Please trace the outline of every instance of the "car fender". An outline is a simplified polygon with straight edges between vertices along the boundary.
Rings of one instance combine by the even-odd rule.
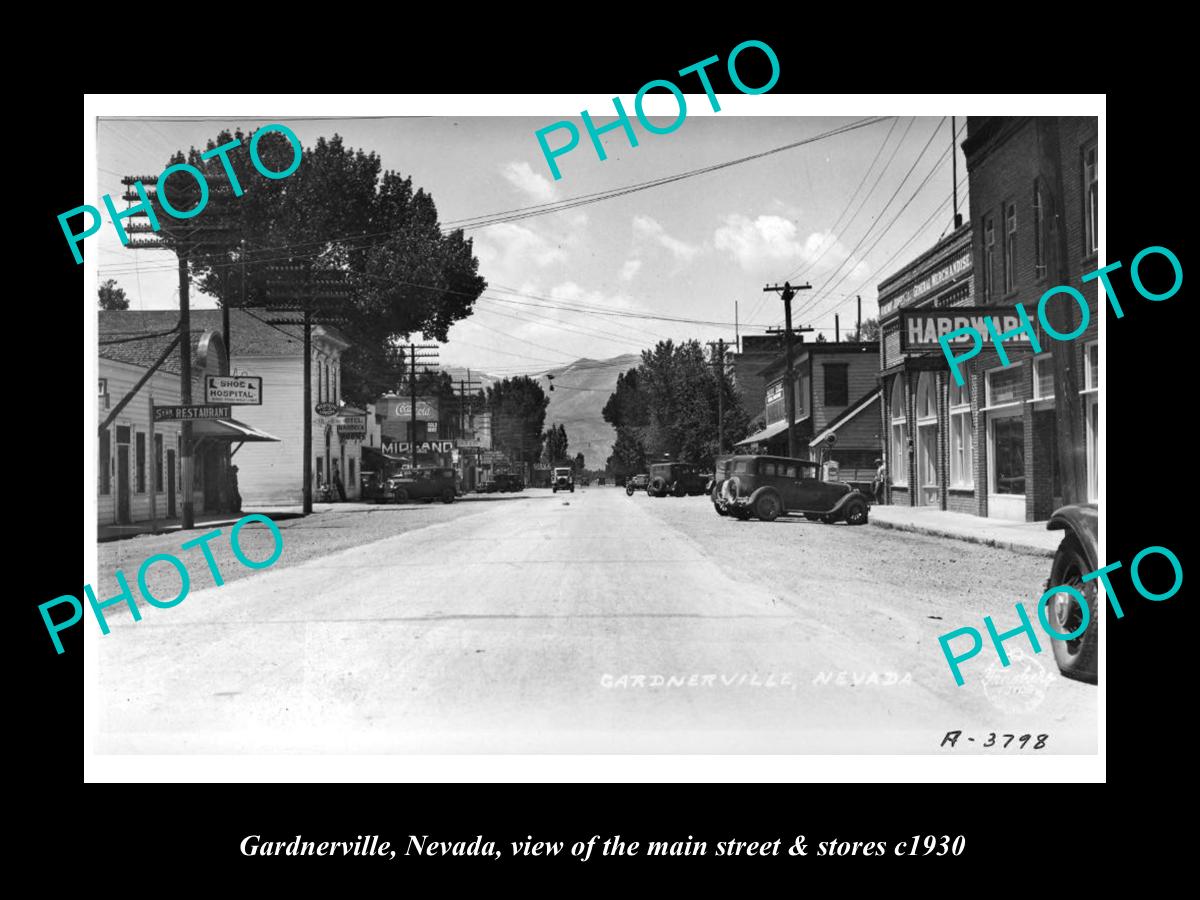
[[[828,512],[832,514],[840,512],[851,500],[860,499],[870,508],[870,500],[863,494],[856,490],[851,490],[842,497]]]
[[[786,513],[789,511],[782,495],[778,489],[770,485],[765,485],[755,490],[749,498],[748,504],[752,510],[759,498],[765,494],[774,494],[779,500],[782,512]]]
[[[1075,536],[1082,548],[1089,565],[1093,571],[1098,568],[1096,547],[1097,543],[1097,510],[1093,505],[1073,505],[1062,507],[1054,512],[1046,526],[1048,530],[1062,530]]]

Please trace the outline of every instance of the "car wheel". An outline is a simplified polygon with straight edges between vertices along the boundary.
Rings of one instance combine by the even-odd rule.
[[[632,497],[634,493],[634,489],[632,485],[628,485],[626,488],[626,495]]]
[[[1071,640],[1051,640],[1055,660],[1063,676],[1093,684],[1097,682],[1098,627],[1096,605],[1096,581],[1083,582],[1082,577],[1091,570],[1078,540],[1072,535],[1067,535],[1060,544],[1052,565],[1050,587],[1064,585],[1072,587],[1084,596],[1088,602],[1089,624],[1083,635]],[[1047,603],[1046,616],[1055,630],[1063,634],[1074,632],[1082,622],[1083,614],[1077,599],[1068,593],[1063,592],[1053,596]]]
[[[751,516],[751,510],[741,507],[735,507],[729,514],[738,521],[748,521]]]
[[[844,517],[848,525],[863,525],[867,523],[868,519],[868,512],[866,504],[861,501],[852,501],[847,506]]]
[[[443,502],[448,504],[453,502],[455,498],[454,490],[447,489],[443,491],[441,498]]]
[[[723,509],[717,504],[713,503],[713,507],[717,514],[722,517],[725,517],[729,515],[728,511]]]
[[[407,503],[409,498],[406,490],[402,489],[398,489],[393,493],[394,501],[398,504],[403,504]]]
[[[666,495],[667,485],[663,478],[660,476],[654,478],[650,483],[648,487],[648,493],[652,496],[661,497]]]
[[[774,521],[779,516],[782,511],[782,507],[779,499],[774,493],[766,493],[759,497],[754,506],[754,513],[760,520],[768,522]]]
[[[570,489],[570,492],[573,493],[574,491],[574,487],[573,485]]]

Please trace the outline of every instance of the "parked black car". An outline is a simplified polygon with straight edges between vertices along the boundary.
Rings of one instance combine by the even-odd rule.
[[[627,495],[631,496],[638,490],[643,490],[647,489],[650,477],[648,474],[643,473],[630,476],[627,481],[625,488]]]
[[[867,524],[870,499],[860,491],[843,482],[822,480],[820,463],[783,457],[738,455],[728,459],[724,467],[727,477],[714,485],[710,494],[717,514],[744,520],[754,516],[768,522],[788,513],[801,513],[807,518],[830,523],[842,520],[852,525]]]
[[[524,490],[525,486],[523,479],[519,475],[512,473],[501,473],[496,475],[493,483],[495,491],[504,492],[519,492]]]
[[[705,493],[705,478],[694,465],[683,463],[674,462],[651,464],[647,492],[649,496],[658,497],[673,496],[677,497],[701,495]]]
[[[388,486],[395,502],[400,504],[419,499],[428,502],[439,499],[446,503],[453,502],[458,493],[456,471],[451,468],[422,468],[405,470],[389,479]]]
[[[1060,530],[1065,532],[1054,558],[1045,590],[1059,586],[1070,586],[1084,596],[1088,604],[1089,618],[1087,629],[1077,638],[1069,640],[1051,640],[1054,656],[1061,673],[1066,677],[1095,684],[1098,678],[1098,650],[1097,579],[1083,582],[1083,576],[1097,570],[1097,530],[1098,512],[1096,504],[1068,505],[1056,510],[1047,524],[1048,530]],[[1047,601],[1046,618],[1057,632],[1067,634],[1076,631],[1081,623],[1083,614],[1077,599],[1063,591]]]

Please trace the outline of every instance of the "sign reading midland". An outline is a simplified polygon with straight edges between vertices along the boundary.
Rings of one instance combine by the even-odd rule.
[[[900,348],[902,352],[918,350],[941,350],[940,337],[958,329],[972,327],[978,332],[985,344],[990,343],[991,339],[984,320],[990,318],[997,333],[1012,332],[1022,324],[1013,307],[944,307],[939,309],[921,309],[901,312]],[[1028,333],[1022,332],[1007,339],[1006,345],[1029,345]],[[949,342],[953,347],[973,342],[970,334],[957,335]]]
[[[205,375],[206,402],[215,404],[248,405],[262,405],[262,376],[250,376],[212,375]]]

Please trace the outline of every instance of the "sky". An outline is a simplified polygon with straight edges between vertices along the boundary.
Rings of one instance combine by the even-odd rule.
[[[489,286],[470,318],[454,325],[441,349],[441,363],[502,375],[544,371],[579,358],[601,359],[639,351],[663,339],[734,340],[736,300],[740,334],[759,334],[783,321],[783,303],[762,290],[767,283],[812,283],[793,300],[794,322],[834,338],[834,314],[840,314],[842,333],[853,328],[858,294],[864,319],[878,315],[876,285],[934,244],[952,223],[950,118],[894,117],[754,160],[581,206],[467,231]],[[639,146],[631,147],[620,128],[602,136],[608,159],[599,160],[579,119],[580,145],[557,159],[562,178],[554,180],[534,133],[562,117],[190,118],[101,118],[97,136],[98,192],[120,197],[122,174],[158,176],[173,151],[203,145],[219,132],[280,122],[293,129],[307,148],[319,137],[341,134],[347,146],[378,152],[384,169],[396,170],[432,195],[443,223],[621,188],[746,157],[818,136],[861,119],[717,115],[687,118],[672,134],[652,134],[635,125]],[[97,236],[100,280],[114,278],[129,296],[131,310],[177,307],[178,283],[174,257],[164,250],[126,250],[107,222]],[[967,217],[966,168],[957,145],[960,211]],[[192,289],[194,308],[216,306],[214,299]],[[965,117],[959,117],[958,146],[965,136]],[[562,131],[549,137],[553,147],[566,138]],[[608,122],[593,110],[598,127]]]

